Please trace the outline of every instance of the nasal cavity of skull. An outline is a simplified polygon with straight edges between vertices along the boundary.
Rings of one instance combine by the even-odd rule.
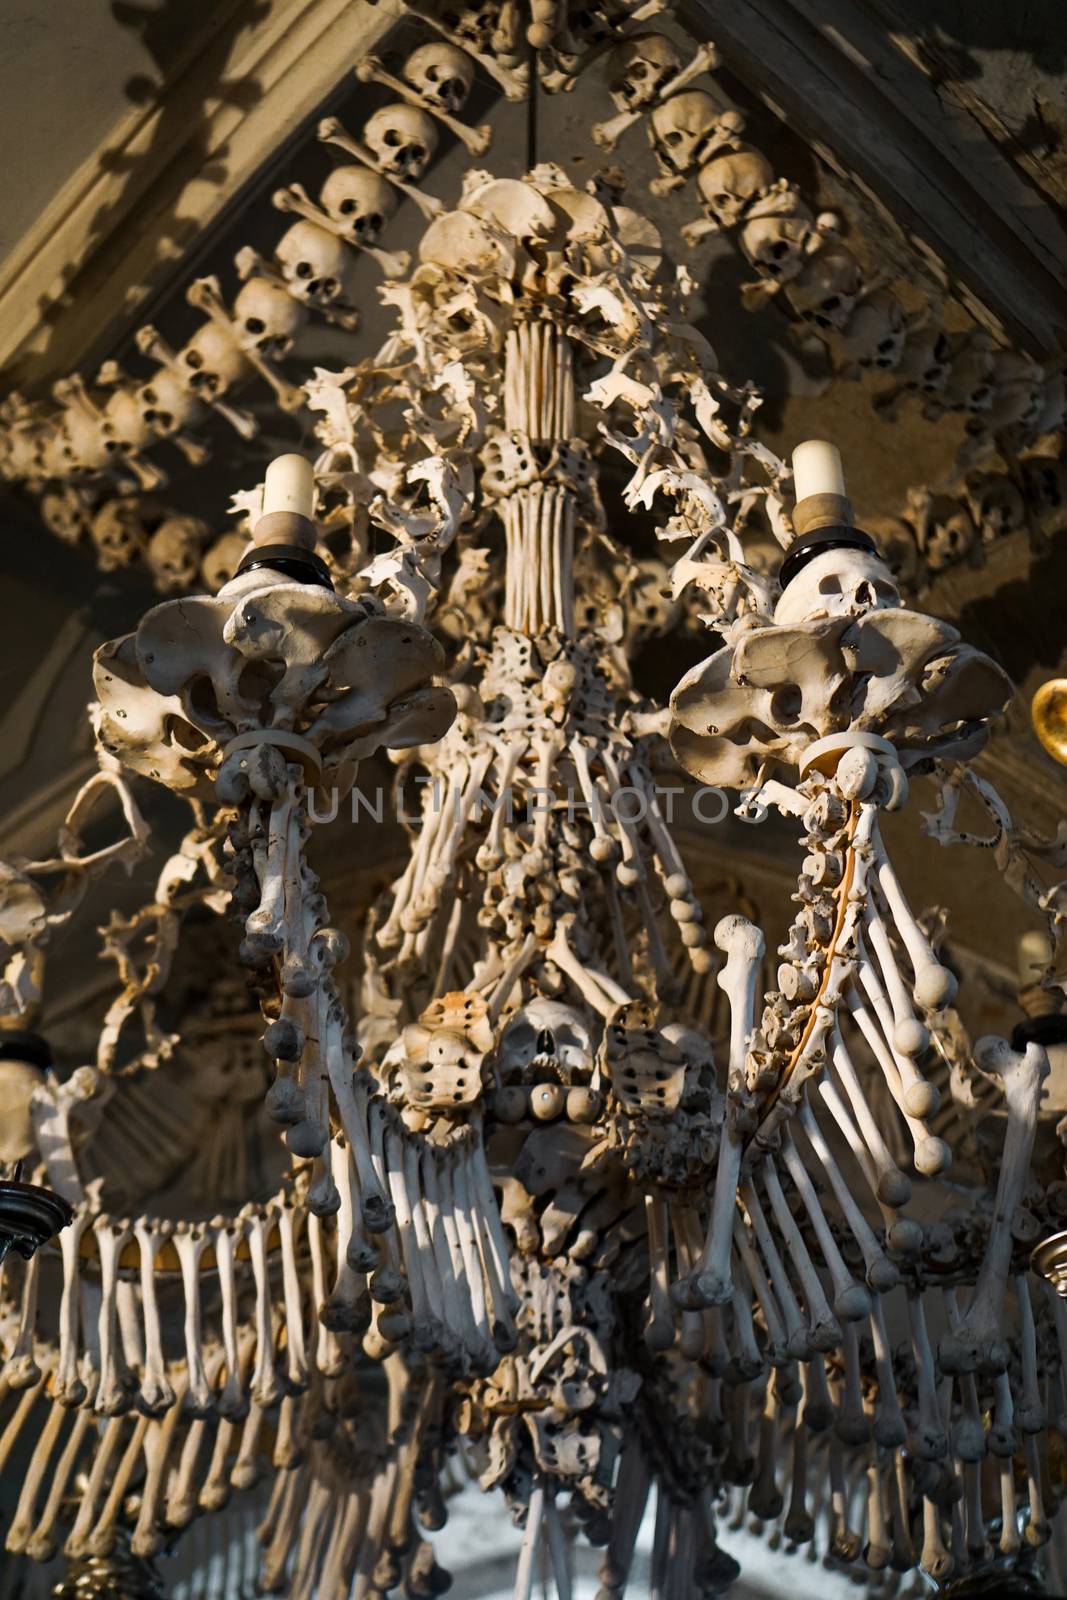
[[[144,413],[145,421],[155,423],[165,428],[170,426],[173,421],[173,414],[160,408],[158,404],[158,396],[152,388],[145,388],[142,392],[142,398],[147,403]]]

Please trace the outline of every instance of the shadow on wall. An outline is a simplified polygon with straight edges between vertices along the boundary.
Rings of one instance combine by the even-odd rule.
[[[910,20],[914,29],[913,41],[928,57],[925,64],[935,77],[969,80],[982,76],[983,66],[971,52],[980,50],[1024,57],[1043,72],[1054,74],[1067,70],[1067,17],[1061,0],[1031,0],[1024,6],[1006,7],[997,0],[898,0],[896,12],[901,21]]]
[[[138,35],[156,70],[131,76],[122,89],[127,100],[148,115],[158,110],[147,142],[132,150],[121,148],[106,152],[100,159],[100,172],[118,176],[122,185],[92,217],[85,256],[96,275],[101,271],[101,256],[92,246],[137,226],[136,205],[149,182],[166,195],[165,205],[152,216],[153,265],[171,258],[177,263],[195,236],[195,225],[181,218],[182,195],[190,181],[221,185],[227,176],[225,145],[209,153],[205,128],[195,117],[194,107],[228,105],[247,112],[261,97],[261,88],[253,78],[228,78],[227,69],[236,39],[270,13],[269,0],[198,0],[160,0],[156,4],[114,0],[109,9],[118,24]],[[75,265],[64,278],[62,293],[41,303],[41,320],[49,335],[19,377],[24,381],[47,369],[51,335],[81,290],[81,269]]]

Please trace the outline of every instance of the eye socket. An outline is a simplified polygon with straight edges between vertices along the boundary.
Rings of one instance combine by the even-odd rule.
[[[834,574],[827,574],[819,580],[818,587],[818,593],[826,595],[842,593],[842,586],[838,577]]]

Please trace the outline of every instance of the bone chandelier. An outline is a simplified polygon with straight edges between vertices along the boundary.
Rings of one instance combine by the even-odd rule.
[[[1036,1570],[1066,1483],[1067,1307],[1027,1262],[1067,1207],[1041,1027],[968,1046],[934,930],[909,907],[882,834],[883,813],[908,812],[909,777],[931,777],[943,801],[926,826],[948,844],[964,793],[988,805],[1003,841],[1018,838],[995,793],[968,768],[1011,690],[1001,671],[944,623],[906,608],[870,537],[855,529],[833,448],[809,442],[788,469],[753,436],[758,395],[726,381],[684,311],[685,273],[670,270],[654,227],[612,193],[543,164],[519,182],[471,172],[458,205],[426,226],[414,271],[382,288],[397,322],[374,357],[309,383],[323,453],[272,464],[250,548],[218,594],[166,601],[97,654],[94,719],[102,764],[53,861],[9,868],[5,885],[6,1009],[32,1021],[45,943],[95,873],[143,848],[143,827],[121,770],[164,785],[192,807],[191,827],[144,913],[105,931],[125,986],[106,1019],[97,1063],[60,1081],[14,1033],[6,1044],[4,1149],[74,1208],[73,1221],[4,1278],[1,1462],[23,1441],[27,1464],[6,1547],[45,1560],[61,1549],[87,1586],[118,1561],[140,1570],[240,1490],[269,1478],[261,1584],[300,1597],[433,1596],[448,1587],[430,1544],[461,1474],[502,1491],[525,1529],[514,1594],[528,1600],[541,1575],[570,1597],[575,1541],[601,1547],[600,1600],[624,1595],[645,1503],[654,1502],[653,1591],[668,1600],[722,1594],[739,1570],[716,1540],[722,1517],[759,1519],[776,1541],[854,1565],[879,1595],[915,1568],[937,1583]],[[681,767],[747,812],[792,818],[805,852],[776,969],[754,922],[734,911],[709,929],[663,802],[668,735]],[[381,748],[420,805],[406,866],[360,928],[335,926],[308,853]],[[642,573],[597,487],[613,457],[629,469],[622,505],[654,514],[674,549],[673,600],[696,590],[717,647],[659,710],[634,690],[629,663],[642,639]],[[261,1125],[239,1002],[167,1031],[158,1008],[185,911],[229,912],[274,1069]],[[181,1162],[192,1085],[215,1117],[238,1116],[222,1156],[203,1167],[200,1210],[124,1209],[115,1171],[139,1159],[129,1193],[165,1192]],[[87,857],[77,845],[86,809],[107,790],[121,794],[130,837]],[[364,547],[359,577],[337,590],[321,545],[341,525]],[[996,1153],[950,1186],[944,1176],[979,1116]],[[223,1170],[254,1144],[258,1176]],[[1013,841],[1014,878],[1041,899]],[[142,1043],[132,1072],[121,1042],[138,1027]]]

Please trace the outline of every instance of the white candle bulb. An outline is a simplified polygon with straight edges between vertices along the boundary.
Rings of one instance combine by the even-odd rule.
[[[797,502],[817,494],[830,494],[847,497],[841,458],[837,447],[828,441],[813,439],[799,444],[793,451],[792,459],[795,493]]]
[[[264,481],[262,508],[263,515],[280,512],[296,513],[308,518],[313,518],[315,484],[313,467],[310,461],[297,454],[286,454],[274,459],[267,468]]]

